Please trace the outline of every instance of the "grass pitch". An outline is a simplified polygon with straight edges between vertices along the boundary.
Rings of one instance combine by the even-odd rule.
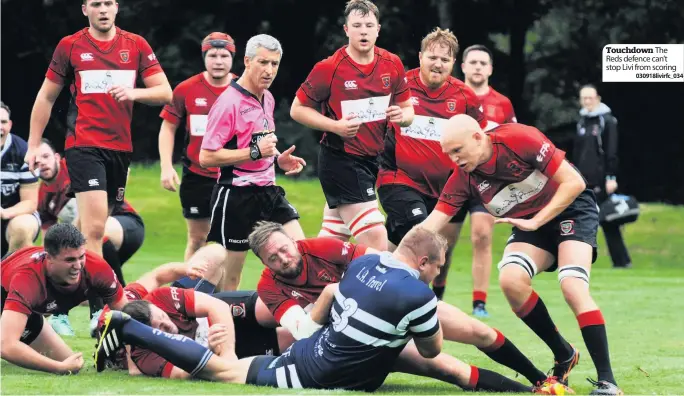
[[[626,394],[681,394],[684,381],[684,255],[681,244],[684,239],[684,208],[655,204],[644,204],[639,222],[626,227],[625,236],[635,267],[629,270],[612,270],[602,234],[599,238],[600,251],[591,276],[592,293],[606,319],[613,367],[617,380]],[[62,377],[23,369],[1,361],[0,390],[2,394],[275,394],[301,393],[305,394],[348,393],[340,391],[291,391],[205,382],[132,377],[122,372],[95,373],[92,357],[95,341],[87,336],[88,309],[77,306],[69,315],[78,336],[65,338],[75,351],[83,351],[87,362],[79,375]],[[124,275],[129,282],[156,266],[166,262],[182,260],[186,238],[186,228],[181,213],[178,195],[164,190],[159,185],[159,166],[133,166],[127,197],[145,220],[147,234],[143,247],[124,267]],[[582,351],[582,360],[571,376],[570,385],[580,394],[586,394],[592,389],[585,377],[596,378],[593,364],[585,347],[575,318],[563,299],[554,273],[544,273],[535,278],[534,286],[547,305],[561,333]],[[544,371],[552,366],[552,355],[546,346],[511,311],[498,287],[494,269],[488,299],[488,309],[492,317],[486,322],[499,329]],[[288,198],[302,216],[301,222],[307,236],[315,236],[320,226],[324,199],[317,180],[298,182],[279,177],[279,184],[285,188]],[[471,304],[471,248],[467,223],[454,254],[445,300],[469,313]],[[401,374],[391,374],[379,394],[451,394],[463,392],[460,388],[434,380]],[[491,361],[474,347],[446,342],[444,351],[472,364],[515,378],[514,372]],[[263,265],[250,253],[243,274],[241,289],[254,289]],[[495,228],[494,247],[495,262],[500,257],[510,228],[501,224]]]

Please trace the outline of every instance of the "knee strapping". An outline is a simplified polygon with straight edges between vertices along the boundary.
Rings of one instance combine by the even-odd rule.
[[[569,277],[577,278],[582,280],[586,283],[588,287],[590,279],[589,272],[584,268],[580,266],[576,266],[570,265],[572,266],[566,266],[559,269],[558,274],[558,280],[561,284],[563,280]]]
[[[504,255],[501,261],[498,263],[497,268],[501,271],[506,265],[513,264],[517,265],[523,268],[532,279],[536,275],[538,271],[537,266],[530,256],[522,252],[511,252]]]
[[[357,214],[347,226],[355,238],[367,231],[377,226],[384,226],[385,218],[376,206],[372,208],[364,209]]]
[[[351,236],[351,232],[342,219],[338,216],[324,216],[321,228],[318,235],[320,237],[327,237],[344,238],[349,239]]]

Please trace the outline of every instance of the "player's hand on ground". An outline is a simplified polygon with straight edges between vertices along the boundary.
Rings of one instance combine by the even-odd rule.
[[[403,113],[402,108],[396,105],[392,105],[394,106],[389,106],[386,110],[386,114],[390,122],[399,123],[403,122]]]
[[[295,149],[294,145],[288,149],[284,152],[278,156],[277,162],[279,167],[286,172],[285,175],[292,175],[300,173],[306,165],[305,159],[292,155],[292,153]]]
[[[177,191],[176,186],[180,184],[180,180],[178,175],[176,171],[172,166],[166,169],[162,167],[161,176],[161,184],[163,188],[169,191],[175,192]]]
[[[269,133],[269,134],[260,139],[257,144],[261,153],[262,158],[267,158],[275,156],[279,153],[276,147],[276,144],[278,140],[274,133]]]
[[[606,194],[609,195],[613,194],[617,189],[618,185],[616,180],[607,180],[605,186]]]
[[[112,96],[117,102],[130,101],[135,101],[135,89],[122,86],[118,85],[114,85],[109,89],[108,94]]]
[[[337,130],[333,132],[344,138],[351,138],[355,137],[358,132],[359,128],[362,123],[355,114],[349,114],[342,119],[337,121]]]
[[[495,220],[495,224],[501,224],[505,223],[510,224],[514,226],[523,231],[534,231],[539,228],[539,224],[535,220],[529,219],[507,218],[501,218]]]
[[[71,355],[61,362],[60,367],[60,374],[77,374],[84,365],[84,360],[81,352]]]

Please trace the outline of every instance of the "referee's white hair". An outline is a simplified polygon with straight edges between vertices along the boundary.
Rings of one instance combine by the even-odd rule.
[[[280,53],[280,57],[282,58],[283,52],[282,46],[278,40],[272,36],[265,34],[260,34],[252,37],[247,41],[245,52],[245,56],[251,59],[255,57],[259,47],[264,48],[270,51],[275,51]]]

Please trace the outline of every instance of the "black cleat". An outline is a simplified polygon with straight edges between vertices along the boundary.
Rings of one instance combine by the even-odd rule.
[[[554,362],[553,372],[552,376],[557,377],[558,381],[565,385],[568,385],[568,379],[571,371],[575,366],[579,364],[580,354],[578,350],[573,346],[573,355],[567,360],[563,362]]]
[[[107,366],[107,361],[115,360],[119,352],[124,346],[122,338],[121,330],[124,324],[132,318],[128,314],[118,311],[110,311],[105,314],[104,326],[99,339],[94,356],[95,366],[98,372],[102,372]]]

